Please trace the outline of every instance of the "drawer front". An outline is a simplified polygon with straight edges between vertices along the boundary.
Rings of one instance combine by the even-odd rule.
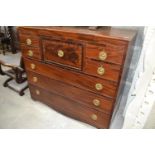
[[[51,93],[41,88],[31,85],[29,86],[31,94],[31,95],[34,100],[37,100],[45,103],[54,109],[68,116],[76,119],[87,123],[97,127],[98,128],[108,128],[109,126],[111,115],[108,115],[93,109],[89,108],[85,106],[72,101],[65,98],[56,94]]]
[[[92,108],[94,108],[98,110],[103,111],[106,113],[111,114],[113,106],[114,101],[111,99],[97,95],[93,93],[86,91],[83,90],[61,82],[54,80],[51,79],[47,77],[43,76],[42,75],[31,72],[28,71],[28,77],[29,83],[40,87],[47,90],[47,91],[58,94],[59,95],[63,96],[76,102],[83,104]],[[47,81],[49,82],[44,82]]]
[[[59,81],[63,81],[65,83],[70,84],[77,87],[81,88],[85,90],[91,91],[101,95],[106,96],[113,98],[115,98],[116,94],[117,87],[117,83],[101,79],[92,77],[90,76],[75,72],[71,71],[52,65],[50,65],[38,62],[33,60],[34,61],[28,60],[30,59],[26,59],[24,60],[26,67],[26,69],[43,75]]]
[[[70,43],[57,41],[43,40],[42,42],[43,46],[43,50],[44,60],[47,62],[52,62],[64,65],[71,67],[73,67],[81,70],[82,62],[82,46],[77,44]]]
[[[24,57],[37,59],[40,60],[41,60],[41,56],[40,49],[39,48],[31,47],[26,47],[28,46],[21,45],[21,50]]]
[[[91,75],[97,76],[97,77],[109,80],[117,82],[119,81],[119,78],[121,67],[117,65],[114,65],[96,61],[88,59],[86,59],[85,62],[84,68],[84,72]]]
[[[126,50],[125,46],[114,46],[110,45],[104,46],[99,46],[88,44],[86,46],[86,57],[92,59],[101,61],[108,62],[120,65],[122,65],[124,57],[125,51]]]
[[[31,47],[31,46],[34,47],[39,47],[40,46],[39,43],[39,37],[37,36],[23,34],[19,33],[19,36],[20,42],[23,46],[24,45]]]

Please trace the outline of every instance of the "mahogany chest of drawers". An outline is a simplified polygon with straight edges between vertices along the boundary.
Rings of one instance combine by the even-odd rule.
[[[68,116],[87,123],[99,128],[109,128],[110,123],[114,108],[116,105],[116,100],[119,94],[118,93],[119,89],[123,89],[123,82],[126,76],[132,55],[134,42],[136,33],[128,30],[110,29],[91,30],[82,28],[68,27],[19,27],[18,29],[20,40],[20,45],[28,77],[29,86],[32,98],[48,105],[54,109]]]

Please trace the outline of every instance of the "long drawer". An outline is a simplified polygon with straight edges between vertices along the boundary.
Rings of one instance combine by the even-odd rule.
[[[45,103],[54,109],[66,115],[76,119],[90,124],[98,128],[108,128],[109,126],[111,115],[108,115],[98,111],[91,108],[89,108],[81,104],[77,104],[77,103],[67,99],[66,98],[53,93],[51,93],[47,91],[44,89],[31,85],[29,85],[30,90],[32,98],[35,100],[37,100]]]
[[[76,102],[83,104],[92,108],[96,108],[94,109],[99,110],[109,114],[111,114],[113,106],[114,100],[110,99],[106,97],[103,97],[99,95],[86,91],[83,90],[78,88],[52,79],[45,76],[28,71],[28,77],[29,83],[40,87],[47,90],[47,91],[58,94],[59,95],[66,97]]]
[[[59,81],[63,81],[64,82],[72,85],[83,89],[86,90],[94,92],[101,95],[113,98],[115,98],[116,94],[117,87],[117,83],[114,82],[101,79],[92,77],[87,75],[69,70],[58,67],[53,65],[49,65],[44,63],[38,62],[34,60],[24,59],[24,60],[26,67],[27,70],[32,71],[36,73],[39,73],[43,75]]]

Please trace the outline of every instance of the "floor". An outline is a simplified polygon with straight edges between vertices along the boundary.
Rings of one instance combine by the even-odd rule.
[[[33,101],[30,96],[29,89],[25,90],[25,95],[21,97],[17,93],[13,91],[8,88],[3,87],[3,83],[6,79],[6,76],[1,76],[0,74],[0,128],[3,129],[26,129],[24,128],[31,129],[59,129],[59,128],[64,129],[70,129],[74,128],[75,129],[93,129],[94,127],[76,120],[72,119],[61,114],[50,108],[44,104],[36,101]],[[19,59],[19,55],[12,55],[13,57],[14,62],[17,63],[17,59]],[[5,58],[9,61],[10,57],[6,56]],[[0,58],[4,57],[1,53]]]

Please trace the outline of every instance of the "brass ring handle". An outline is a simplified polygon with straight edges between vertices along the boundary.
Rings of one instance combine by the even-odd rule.
[[[92,114],[91,117],[92,120],[96,121],[98,118],[96,114]]]
[[[36,65],[35,64],[31,64],[30,66],[32,70],[33,68],[33,71],[36,67]]]
[[[101,66],[102,67],[98,67],[97,72],[99,75],[103,75],[105,73],[105,69]]]
[[[33,55],[33,51],[32,50],[28,50],[28,56],[32,57]]]
[[[95,86],[96,90],[100,91],[101,90],[103,89],[103,85],[101,83],[97,83]]]
[[[31,45],[32,44],[32,40],[28,38],[27,40],[26,38],[26,43],[27,45]]]
[[[59,57],[63,57],[64,55],[64,51],[60,50],[58,50],[57,54]]]
[[[107,57],[107,53],[105,51],[101,51],[99,54],[99,60],[100,60],[104,61]]]
[[[33,77],[33,82],[37,82],[38,80],[38,78],[37,77]]]
[[[94,98],[93,103],[95,106],[100,106],[100,100],[96,99],[95,100]]]

